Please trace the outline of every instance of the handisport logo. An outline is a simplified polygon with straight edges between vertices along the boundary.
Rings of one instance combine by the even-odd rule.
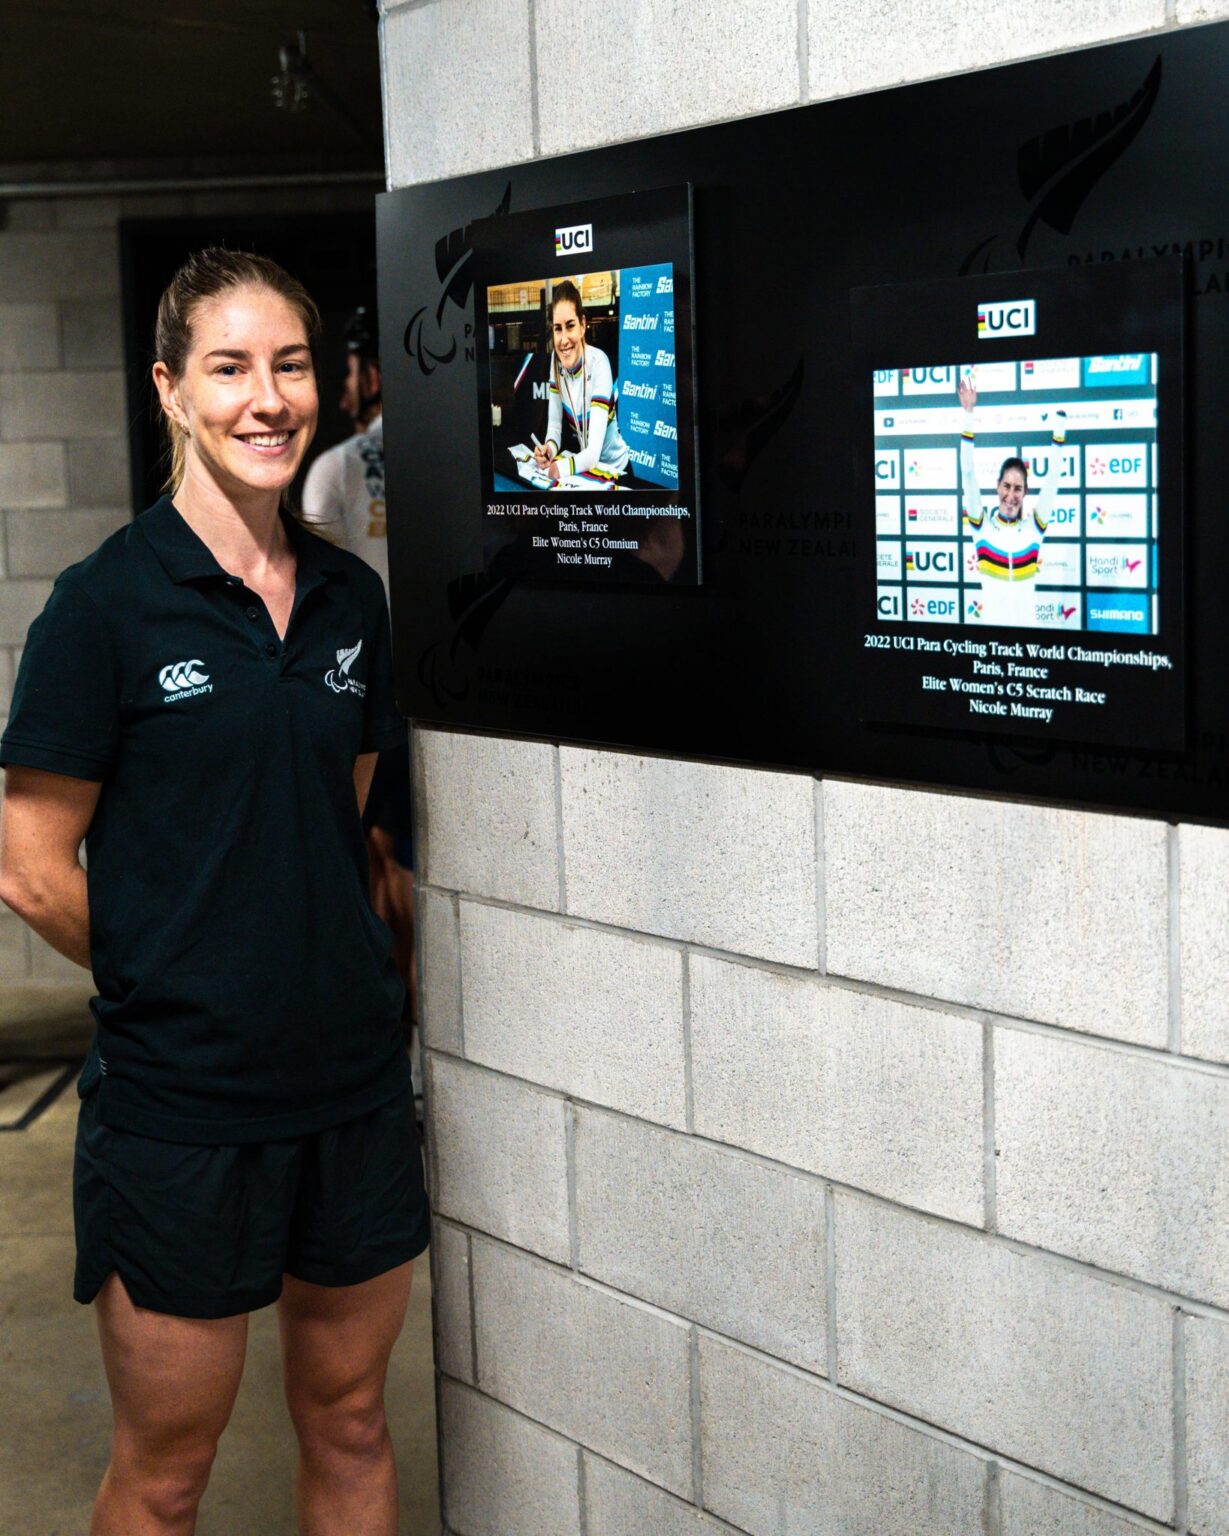
[[[1030,336],[1036,333],[1036,301],[1031,299],[977,304],[977,334],[979,339],[997,339],[1007,336]]]
[[[591,223],[580,225],[556,228],[554,237],[556,257],[584,252],[591,252],[593,248],[593,227]]]
[[[163,666],[158,673],[158,680],[165,692],[165,702],[213,692],[213,688],[208,675],[200,670],[204,663],[198,658]]]

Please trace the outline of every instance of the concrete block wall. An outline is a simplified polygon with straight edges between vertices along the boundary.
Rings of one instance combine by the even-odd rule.
[[[215,212],[310,211],[369,205],[369,193],[339,189],[294,188],[254,194],[245,191],[144,195],[0,199],[0,730],[7,720],[15,671],[28,626],[41,609],[58,573],[91,551],[131,516],[118,231],[120,217],[176,217]],[[0,985],[82,983],[85,974],[29,932],[15,915],[0,911]],[[114,167],[73,166],[75,177],[106,176]]]
[[[452,1536],[1229,1536],[1229,831],[436,729],[416,733],[421,935],[444,1513]],[[1229,0],[1129,0],[1072,5],[1024,0],[1009,13],[976,0],[903,0],[870,8],[847,0],[765,0],[717,10],[693,0],[628,0],[584,23],[617,97],[600,116],[555,113],[560,37],[577,46],[568,14],[552,0],[415,0],[385,6],[383,38],[390,181],[395,186],[1229,15]],[[995,860],[1000,846],[1029,846],[1028,862]]]

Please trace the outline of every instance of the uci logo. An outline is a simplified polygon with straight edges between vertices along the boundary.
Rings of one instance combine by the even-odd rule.
[[[556,257],[584,252],[591,252],[593,248],[593,224],[585,224],[574,226],[557,228],[555,232],[555,253]]]
[[[1024,300],[977,304],[977,329],[978,339],[998,339],[1005,336],[1030,336],[1036,333],[1036,302],[1031,300]]]

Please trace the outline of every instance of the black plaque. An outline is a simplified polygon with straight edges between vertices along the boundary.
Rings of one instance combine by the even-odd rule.
[[[420,720],[573,741],[1229,823],[1229,696],[1220,671],[1229,640],[1229,524],[1221,505],[1229,474],[1229,253],[1228,118],[1229,26],[1216,24],[407,189],[381,197],[378,217],[387,417],[389,517],[399,701]],[[997,343],[957,342],[946,329],[869,360],[854,330],[854,291],[975,279],[974,301],[1028,297],[1035,274],[1087,276],[1088,333],[1052,341],[1041,329],[1008,360],[1157,354],[1158,628],[1145,636],[1083,629],[1069,640],[1167,654],[1172,674],[1095,664],[1081,687],[1107,693],[1107,705],[1066,709],[1050,721],[899,713],[902,686],[865,647],[866,635],[893,632],[876,614],[873,369],[968,364]],[[683,186],[692,186],[699,557],[704,585],[672,588],[542,582],[483,560],[474,223]],[[1091,273],[1145,272],[1161,258],[1181,258],[1181,276],[1158,264],[1146,316],[1128,298],[1104,301],[1113,324],[1093,333],[1103,289]],[[941,626],[899,624],[899,633],[943,633]]]

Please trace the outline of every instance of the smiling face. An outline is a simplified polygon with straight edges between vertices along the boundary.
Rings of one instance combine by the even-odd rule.
[[[1016,520],[1021,516],[1027,485],[1024,474],[1020,469],[1013,467],[1005,469],[997,485],[1000,519],[1008,522]]]
[[[557,299],[552,306],[552,338],[554,347],[561,366],[570,371],[576,368],[581,360],[587,321],[583,315],[578,316],[575,304],[569,299]]]
[[[304,319],[286,299],[268,287],[244,285],[229,289],[196,305],[191,315],[191,344],[178,377],[173,378],[164,363],[155,364],[154,375],[165,411],[186,435],[185,478],[206,481],[232,499],[246,499],[256,492],[278,496],[292,482],[315,431],[318,405],[316,382]]]

